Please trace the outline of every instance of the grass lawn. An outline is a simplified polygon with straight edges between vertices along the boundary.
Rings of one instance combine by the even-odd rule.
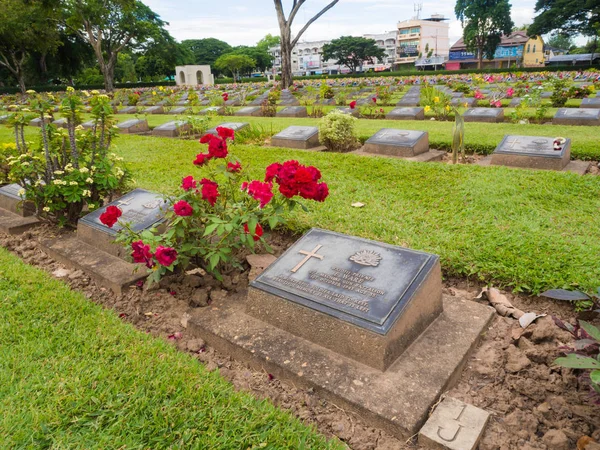
[[[393,159],[345,154],[321,153],[235,144],[230,150],[250,169],[254,177],[263,178],[265,166],[272,162],[293,159],[320,167],[330,187],[331,197],[323,204],[310,203],[311,213],[293,212],[291,227],[300,231],[315,226],[439,254],[445,274],[471,277],[509,288],[537,293],[548,288],[577,288],[590,291],[600,285],[600,223],[597,219],[600,208],[600,178],[547,171],[531,171],[498,167],[456,166],[432,163],[422,164]],[[182,177],[192,174],[199,177],[202,172],[191,164],[196,153],[205,149],[195,141],[189,141],[137,136],[122,136],[116,141],[114,150],[132,164],[136,185],[164,193],[176,192]],[[296,121],[292,119],[273,119],[267,122],[280,129]],[[364,125],[376,129],[385,126],[385,122],[365,121]],[[10,131],[6,129],[0,131],[0,142],[10,141]],[[358,209],[350,205],[355,202],[365,203],[366,207]],[[428,122],[406,122],[406,125],[428,125]],[[166,118],[151,116],[152,121]]]
[[[340,443],[330,442],[286,413],[279,410],[266,401],[258,401],[249,395],[237,392],[215,372],[208,373],[201,364],[162,341],[151,337],[122,322],[110,311],[104,310],[45,273],[24,263],[0,247],[0,411],[0,448],[153,449],[175,448],[196,449],[307,449],[344,448]]]

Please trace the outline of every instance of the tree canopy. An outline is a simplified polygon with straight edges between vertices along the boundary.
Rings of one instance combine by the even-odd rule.
[[[232,51],[232,47],[226,42],[213,38],[202,39],[186,40],[182,41],[183,47],[188,49],[194,56],[194,63],[200,65],[214,65],[218,58],[222,55]]]
[[[581,34],[589,36],[596,36],[600,30],[600,0],[589,0],[585,1],[577,0],[537,0],[535,8],[537,15],[529,29],[530,34],[542,35],[555,31],[560,33],[572,35],[577,34]]]
[[[343,36],[339,38],[332,40],[331,43],[323,45],[323,60],[335,59],[338,64],[346,66],[354,73],[357,69],[361,69],[364,62],[368,62],[374,64],[376,60],[383,61],[386,55],[385,51],[378,47],[375,40],[362,37]]]
[[[463,26],[463,40],[468,50],[475,52],[478,56],[478,68],[481,68],[482,61],[484,56],[488,59],[493,59],[495,51],[501,41],[502,35],[510,35],[514,25],[510,16],[511,6],[508,0],[457,0],[455,11],[456,16],[461,22]]]
[[[546,44],[551,48],[563,51],[569,51],[574,45],[574,41],[572,37],[562,34],[553,34],[548,40],[547,38]]]
[[[215,63],[215,67],[219,70],[224,71],[229,71],[235,80],[239,80],[240,74],[249,72],[256,66],[256,61],[247,55],[230,53],[219,57]]]

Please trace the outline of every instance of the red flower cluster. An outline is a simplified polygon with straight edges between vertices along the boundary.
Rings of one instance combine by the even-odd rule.
[[[107,209],[100,215],[99,219],[102,223],[110,228],[112,228],[122,214],[122,211],[117,207],[112,205],[107,207]]]
[[[181,187],[184,191],[188,191],[197,187],[197,182],[198,181],[194,180],[193,176],[187,176],[182,179],[182,183]]]
[[[353,102],[350,102],[349,107],[350,105],[350,109],[355,109],[357,102],[355,101],[351,101]]]
[[[153,260],[153,255],[150,250],[150,246],[145,244],[141,241],[136,241],[131,244],[132,250],[133,250],[131,254],[134,262],[139,263],[144,263],[148,268],[152,268],[155,264]]]
[[[249,183],[246,182],[242,183],[242,190],[247,191],[250,196],[261,203],[259,206],[262,210],[271,200],[273,196],[272,187],[272,182],[267,182],[263,183],[259,181],[255,180]]]
[[[168,267],[172,265],[176,261],[177,257],[177,252],[175,249],[168,247],[158,246],[154,255],[159,264],[163,266]]]
[[[377,98],[376,97],[372,97],[372,102],[376,104],[377,102]]]
[[[298,161],[293,160],[282,163],[275,163],[267,167],[266,172],[265,182],[269,183],[274,179],[279,185],[279,192],[287,198],[291,198],[299,194],[302,198],[309,199],[321,202],[325,200],[329,193],[327,183],[318,183],[322,176],[319,170],[313,166],[304,166],[299,164]]]
[[[263,229],[261,225],[257,223],[252,238],[253,236],[254,241],[258,241],[263,234]],[[245,234],[250,234],[248,223],[244,224],[244,230]]]
[[[191,216],[193,213],[193,209],[191,205],[187,202],[185,200],[181,200],[177,202],[176,202],[173,207],[176,215],[184,217]]]
[[[236,173],[240,172],[242,168],[240,163],[238,162],[234,163],[230,162],[228,162],[227,167],[227,171],[231,173]]]
[[[203,199],[207,201],[211,206],[214,206],[217,200],[217,197],[220,195],[218,191],[218,184],[215,182],[205,178],[200,181],[202,185],[202,189],[201,194]]]
[[[200,140],[200,144],[208,144],[208,153],[206,154],[201,153],[197,155],[193,165],[201,166],[205,164],[213,158],[224,158],[228,156],[227,139],[234,139],[235,130],[224,127],[217,127],[218,136],[211,134],[204,135]]]
[[[226,92],[225,91],[222,95],[222,97],[224,101],[228,101],[229,97],[228,93]]]

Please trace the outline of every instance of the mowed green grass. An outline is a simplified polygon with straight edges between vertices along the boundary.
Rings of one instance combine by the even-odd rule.
[[[465,276],[515,290],[537,293],[548,288],[576,288],[590,291],[600,285],[600,223],[597,219],[600,209],[600,178],[559,172],[512,169],[501,167],[457,166],[435,163],[411,163],[403,160],[347,154],[324,153],[236,144],[230,148],[256,179],[264,177],[264,168],[272,162],[293,159],[319,167],[330,187],[331,195],[323,204],[309,203],[310,212],[295,211],[291,216],[290,228],[299,231],[319,227],[439,254],[445,274],[451,276]],[[121,136],[115,143],[114,151],[130,162],[137,186],[165,193],[176,193],[182,177],[192,174],[200,178],[203,172],[191,164],[196,153],[206,150],[197,141],[137,136]],[[273,119],[273,124],[282,128],[293,120]],[[5,129],[0,136],[0,142],[10,140],[10,133]],[[351,207],[354,202],[364,202],[364,208]],[[372,122],[375,127],[384,125]]]
[[[153,338],[122,322],[113,312],[104,310],[45,273],[23,263],[15,256],[0,247],[0,448],[7,449],[239,449],[344,449],[338,442],[330,442],[286,413],[279,410],[266,401],[259,401],[247,394],[237,392],[215,372],[208,372],[196,361],[161,340]]]

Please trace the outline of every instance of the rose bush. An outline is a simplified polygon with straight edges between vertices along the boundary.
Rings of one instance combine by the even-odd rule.
[[[235,140],[234,130],[217,126],[217,136],[207,134],[200,139],[200,143],[206,146],[206,150],[198,154],[192,164],[202,171],[201,176],[189,175],[182,179],[179,195],[168,198],[168,204],[172,205],[166,212],[164,232],[159,233],[154,229],[136,233],[124,222],[116,240],[132,247],[132,260],[147,266],[150,270],[150,281],[157,281],[168,272],[178,268],[183,270],[191,264],[202,268],[220,278],[221,272],[241,267],[242,248],[253,251],[256,245],[262,245],[266,250],[270,250],[264,239],[264,226],[272,228],[285,222],[285,213],[298,206],[306,209],[301,199],[323,202],[329,195],[328,185],[322,181],[322,174],[316,167],[303,165],[296,161],[275,162],[266,168],[264,180],[248,179],[241,163],[229,153],[228,142]],[[110,227],[114,226],[115,211],[107,209],[104,224]]]

